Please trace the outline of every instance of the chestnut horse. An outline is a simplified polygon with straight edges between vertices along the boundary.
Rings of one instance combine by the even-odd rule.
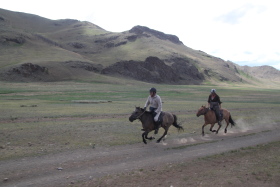
[[[200,115],[204,115],[204,121],[205,121],[203,126],[202,127],[202,136],[204,136],[204,128],[206,125],[211,124],[210,131],[212,132],[216,132],[216,135],[221,127],[221,125],[220,124],[217,130],[212,130],[213,127],[215,123],[218,123],[217,118],[216,120],[215,112],[212,110],[208,108],[205,107],[207,106],[201,106],[201,108],[199,108],[196,114],[198,118]],[[224,132],[225,133],[227,133],[227,128],[230,122],[231,124],[231,128],[234,124],[235,126],[235,123],[232,118],[230,112],[226,109],[220,109],[223,113],[223,119],[221,121],[224,119],[225,120],[227,124],[225,129]]]
[[[155,138],[153,137],[148,137],[148,133],[154,130],[155,130],[154,118],[153,117],[151,112],[146,111],[143,109],[139,107],[136,107],[135,111],[133,112],[129,118],[129,121],[132,122],[137,119],[138,119],[141,121],[143,128],[144,132],[142,135],[143,141],[146,145],[147,143],[145,139],[147,139],[151,140]],[[161,127],[164,128],[165,132],[164,133],[157,141],[157,143],[159,143],[163,137],[167,134],[168,130],[171,125],[171,124],[177,128],[179,130],[177,131],[183,130],[183,127],[177,124],[177,119],[176,115],[172,114],[168,112],[164,112],[162,123]]]

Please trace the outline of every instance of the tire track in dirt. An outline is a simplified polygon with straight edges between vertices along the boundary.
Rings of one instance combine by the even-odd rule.
[[[280,141],[280,128],[275,126],[270,128],[255,129],[244,132],[229,130],[229,134],[212,134],[202,137],[199,135],[191,137],[169,139],[159,144],[154,141],[150,142],[146,145],[142,143],[130,145],[119,146],[107,148],[85,149],[59,153],[37,157],[32,157],[15,160],[0,162],[0,179],[8,178],[9,180],[5,182],[1,181],[0,186],[66,186],[72,182],[93,180],[92,179],[112,174],[142,169],[151,169],[156,166],[182,162],[188,160],[224,152],[250,146],[276,141]],[[57,167],[62,167],[64,170],[58,170]]]

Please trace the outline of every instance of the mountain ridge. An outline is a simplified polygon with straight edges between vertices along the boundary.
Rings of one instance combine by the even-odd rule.
[[[210,82],[214,83],[225,82],[258,84],[258,80],[267,81],[272,80],[278,82],[280,75],[278,70],[274,70],[272,67],[266,71],[261,71],[256,67],[253,68],[240,66],[232,62],[223,60],[199,50],[194,50],[184,45],[177,36],[154,30],[144,26],[136,26],[129,30],[119,33],[109,32],[102,28],[94,24],[89,22],[70,19],[56,20],[50,20],[39,16],[0,9],[0,47],[1,51],[0,62],[0,68],[1,80],[10,81],[21,81],[21,78],[25,76],[24,81],[46,81],[71,80],[83,77],[86,73],[90,78],[89,69],[96,69],[91,71],[92,75],[97,73],[106,76],[118,76],[146,82],[152,82],[170,84],[201,84],[204,82]],[[31,67],[39,66],[43,69],[48,69],[48,74],[45,73],[39,76],[40,71],[35,73]],[[152,71],[144,67],[154,64],[148,60],[153,58],[156,71]],[[172,74],[175,81],[171,81],[165,78],[164,74]],[[139,71],[148,71],[145,78],[141,78]],[[60,77],[59,71],[65,72],[64,77]],[[129,66],[130,72],[125,71],[125,66]],[[65,62],[75,62],[75,65]],[[169,71],[161,71],[162,68]],[[71,73],[77,74],[71,77]],[[24,76],[21,72],[25,72]],[[128,65],[132,63],[135,65]]]

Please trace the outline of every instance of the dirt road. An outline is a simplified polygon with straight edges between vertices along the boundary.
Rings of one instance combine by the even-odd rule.
[[[66,186],[73,183],[90,180],[110,174],[114,174],[123,172],[127,172],[138,169],[148,169],[159,165],[163,165],[169,163],[176,163],[197,158],[237,149],[244,147],[252,146],[280,140],[280,128],[274,125],[273,127],[250,130],[243,132],[232,129],[225,135],[221,130],[218,135],[214,134],[206,135],[204,138],[199,135],[191,136],[183,138],[167,138],[164,142],[157,144],[154,139],[146,145],[142,143],[137,144],[104,148],[92,148],[72,151],[59,153],[37,157],[32,157],[15,160],[0,161],[0,186],[15,186],[19,187],[34,186]]]

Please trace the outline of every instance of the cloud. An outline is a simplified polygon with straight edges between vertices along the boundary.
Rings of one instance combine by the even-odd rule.
[[[235,24],[239,23],[240,20],[246,15],[247,11],[250,11],[248,10],[252,9],[252,5],[247,4],[247,5],[244,6],[240,8],[233,10],[230,12],[217,18],[217,20],[225,23],[231,24]]]
[[[276,63],[270,65],[277,69],[280,70],[280,62],[276,62]]]
[[[235,9],[231,11],[216,18],[217,21],[220,21],[224,23],[231,24],[239,24],[242,19],[242,18],[246,17],[249,13],[254,11],[255,13],[259,14],[265,11],[266,8],[263,6],[257,6],[250,3],[249,3],[242,5],[242,6]]]

